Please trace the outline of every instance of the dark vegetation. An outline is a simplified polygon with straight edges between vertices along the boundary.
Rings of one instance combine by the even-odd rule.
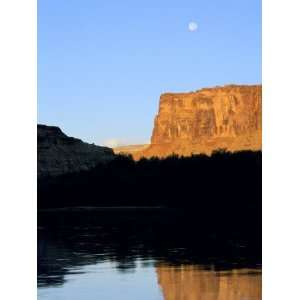
[[[152,158],[135,161],[129,156],[119,156],[108,164],[104,165],[100,164],[92,170],[73,174],[64,175],[59,177],[42,179],[38,183],[38,208],[81,206],[158,206],[179,207],[192,205],[201,207],[206,206],[215,212],[216,207],[241,206],[246,211],[255,202],[260,203],[261,195],[261,152],[246,151],[233,153],[218,151],[211,156],[201,155],[196,155],[188,157],[171,156],[165,159]]]
[[[189,157],[183,157],[173,156],[163,159],[154,158],[135,161],[129,156],[119,156],[105,166],[101,164],[92,170],[53,178],[43,179],[38,182],[38,208],[48,208],[86,206],[98,207],[103,206],[159,206],[184,209],[197,212],[201,212],[201,218],[210,222],[219,221],[234,226],[238,224],[261,220],[261,185],[262,181],[261,158],[261,152],[244,151],[233,153],[222,151],[217,151],[210,156],[202,155],[196,155]]]

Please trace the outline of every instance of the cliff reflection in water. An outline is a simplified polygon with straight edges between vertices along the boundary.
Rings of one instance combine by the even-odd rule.
[[[232,270],[217,272],[213,270],[205,270],[193,265],[172,266],[162,265],[156,268],[159,284],[162,290],[164,300],[260,300],[262,291],[261,286],[261,271],[248,269]]]
[[[129,300],[211,300],[261,300],[261,244],[260,227],[255,225],[255,220],[241,232],[241,226],[235,226],[236,230],[228,231],[228,226],[215,226],[207,223],[200,213],[194,213],[180,210],[154,209],[139,210],[129,209],[57,211],[39,212],[38,217],[38,299],[43,300],[65,299],[80,300],[116,299]]]

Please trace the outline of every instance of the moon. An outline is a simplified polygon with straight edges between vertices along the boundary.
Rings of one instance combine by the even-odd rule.
[[[198,28],[198,24],[196,22],[192,21],[190,22],[189,22],[188,26],[188,30],[191,32],[193,32],[197,30]]]

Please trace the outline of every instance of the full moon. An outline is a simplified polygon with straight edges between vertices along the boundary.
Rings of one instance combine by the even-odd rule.
[[[193,32],[197,30],[198,28],[198,24],[195,22],[189,22],[188,27],[189,31]]]

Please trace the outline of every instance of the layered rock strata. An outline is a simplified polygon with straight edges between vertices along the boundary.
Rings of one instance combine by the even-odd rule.
[[[137,153],[133,153],[135,158],[155,156],[164,157],[174,153],[187,156],[193,154],[204,153],[209,154],[213,151],[219,149],[227,149],[228,151],[249,150],[260,150],[262,146],[262,89],[261,85],[227,85],[222,87],[206,88],[194,92],[186,93],[166,93],[161,95],[159,105],[159,110],[154,122],[154,127],[151,139],[151,145],[147,148]]]

